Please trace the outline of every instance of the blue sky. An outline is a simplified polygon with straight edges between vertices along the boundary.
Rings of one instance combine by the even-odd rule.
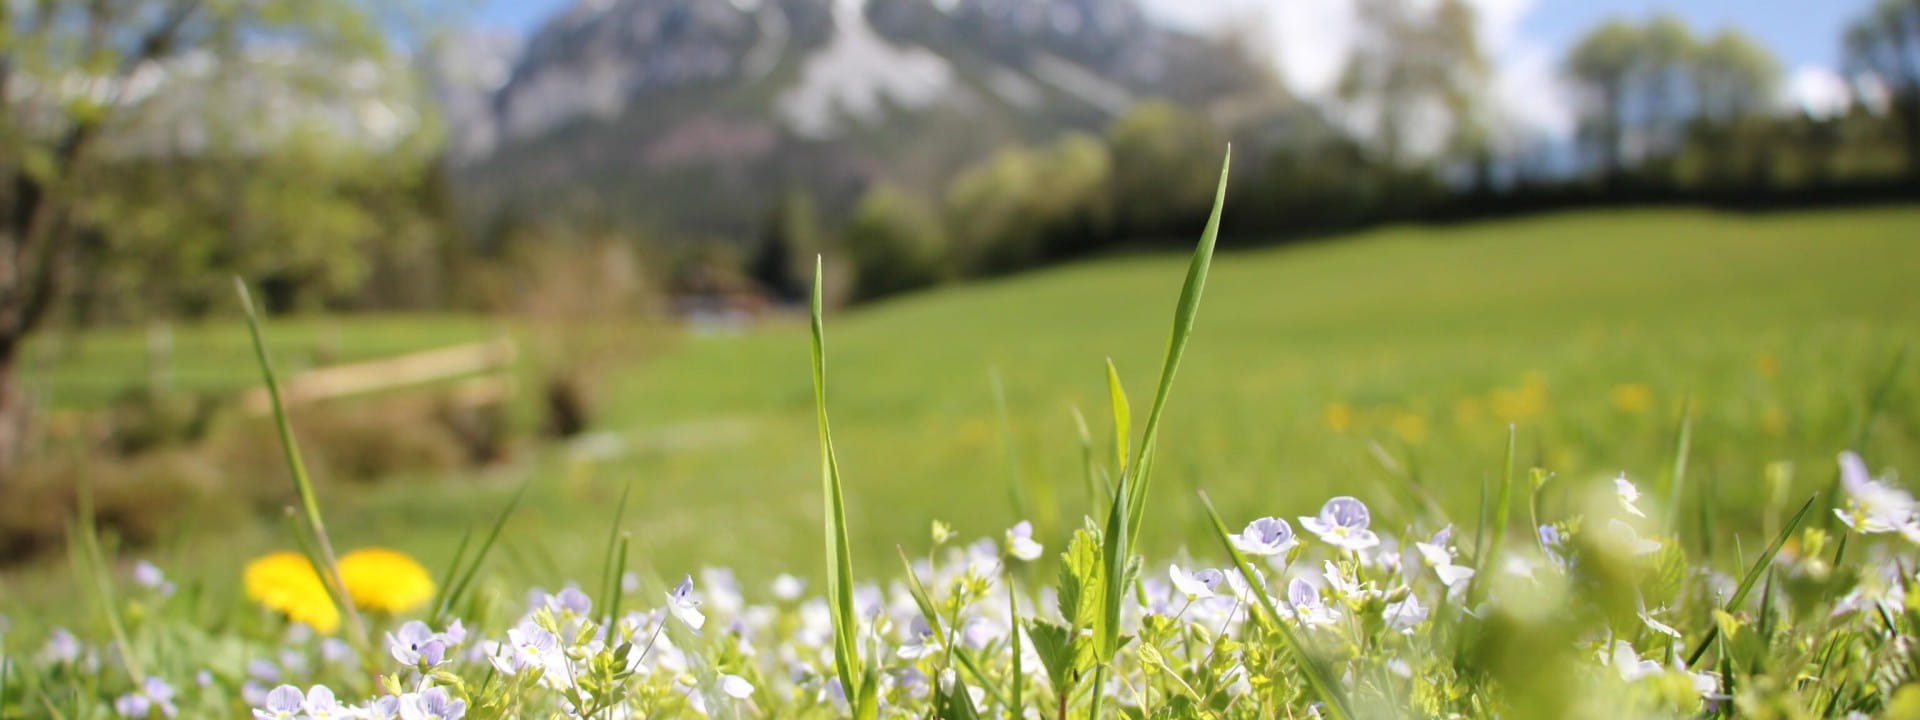
[[[1815,102],[1843,92],[1830,71],[1841,63],[1841,35],[1847,22],[1870,6],[1873,0],[1469,0],[1481,11],[1483,40],[1499,68],[1495,91],[1523,124],[1555,134],[1567,132],[1570,121],[1564,94],[1557,86],[1556,71],[1561,55],[1587,30],[1610,16],[1643,18],[1661,10],[1676,14],[1703,36],[1731,25],[1752,34],[1775,53],[1788,76],[1787,89],[1794,102]],[[1310,97],[1324,94],[1346,52],[1346,38],[1351,32],[1350,0],[1140,0],[1149,10],[1173,24],[1201,30],[1254,21],[1268,27],[1278,64],[1295,90]],[[472,25],[527,33],[574,0],[471,0],[478,3],[469,20]]]

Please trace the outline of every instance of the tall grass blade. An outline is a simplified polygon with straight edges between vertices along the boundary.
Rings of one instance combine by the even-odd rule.
[[[1124,476],[1128,468],[1131,438],[1131,410],[1129,401],[1112,359],[1108,358],[1105,364],[1106,376],[1115,434],[1115,472]]]
[[[1007,705],[1015,714],[1021,713],[1024,709],[1023,705],[1024,675],[1022,666],[1023,660],[1023,650],[1021,642],[1021,626],[1017,600],[1011,573],[1005,575],[1009,608],[1008,617],[1012,619],[1010,632],[1011,654],[1011,700]],[[0,678],[1,683],[5,678]]]
[[[1250,587],[1258,602],[1256,609],[1262,611],[1253,613],[1263,625],[1277,634],[1306,678],[1310,693],[1326,707],[1333,718],[1342,719],[1354,717],[1347,698],[1328,669],[1309,653],[1291,627],[1287,625],[1270,595],[1246,558],[1233,543],[1232,534],[1204,491],[1199,494],[1200,500],[1223,547],[1238,571]]]
[[[1850,449],[1857,453],[1865,453],[1874,423],[1882,412],[1905,363],[1908,348],[1902,347],[1895,355],[1888,368],[1869,397],[1867,410],[1854,430]],[[1837,469],[1826,491],[1823,507],[1839,507],[1840,477]],[[1832,530],[1838,519],[1834,514],[1823,514],[1825,529]],[[1845,547],[1843,534],[1842,542],[1836,549],[1833,565],[1838,566],[1843,557]]]
[[[876,715],[874,688],[867,688],[856,645],[858,632],[852,599],[852,571],[841,479],[832,442],[825,395],[824,346],[822,284],[822,260],[817,256],[811,304],[812,373],[818,430],[820,439],[825,545],[829,601],[835,636],[834,652],[836,671],[856,717],[871,718]]]
[[[1140,527],[1147,495],[1148,474],[1142,471],[1155,451],[1160,424],[1173,383],[1190,338],[1215,249],[1226,193],[1231,164],[1231,150],[1230,146],[1224,157],[1211,213],[1191,260],[1175,310],[1170,338],[1157,389],[1145,424],[1137,462],[1125,484],[1130,485],[1128,514],[1132,526]]]
[[[1099,507],[1111,500],[1112,490],[1111,482],[1101,473],[1097,463],[1091,434],[1084,415],[1076,405],[1068,407],[1075,423],[1081,450],[1086,498],[1089,508]]]
[[[91,481],[83,475],[77,487],[78,513],[77,523],[69,528],[70,535],[77,531],[80,546],[84,554],[84,576],[89,584],[128,672],[137,683],[144,680],[143,664],[131,642],[121,615],[111,578],[107,576],[105,556],[99,544]]]
[[[522,501],[533,480],[533,475],[529,474],[524,477],[513,495],[494,520],[485,539],[477,551],[470,564],[457,581],[445,594],[440,605],[434,614],[436,621],[440,620],[456,606],[463,595],[467,591],[476,575],[498,540],[508,519]]]
[[[625,509],[628,504],[633,485],[630,477],[625,484],[615,510],[610,528],[605,555],[603,559],[601,591],[598,597],[602,603],[613,597],[620,582],[620,575],[624,570],[624,561],[616,567],[616,555],[620,549],[621,527]],[[605,615],[604,626],[610,627],[618,615],[611,614]]]
[[[1739,607],[1768,568],[1779,551],[1806,515],[1810,512],[1818,498],[1818,494],[1810,496],[1769,545],[1754,561],[1734,593],[1723,607],[1730,612]],[[1719,635],[1718,623],[1711,625],[1707,634],[1688,656],[1686,666],[1692,668]]]
[[[312,532],[317,554],[321,562],[314,565],[346,619],[357,647],[365,657],[370,645],[366,627],[356,608],[346,597],[345,588],[312,484],[295,439],[262,333],[262,324],[245,282],[235,275],[234,282],[244,312],[257,362],[267,389],[279,438],[305,514],[305,527]]]
[[[998,429],[1007,467],[1009,500],[1016,518],[1032,519],[1023,491],[1016,452],[1010,427],[1003,384],[997,368],[991,368],[990,373],[990,382],[994,396]]]
[[[1512,486],[1516,455],[1516,426],[1509,425],[1509,434],[1498,495],[1494,498],[1495,508],[1492,517],[1482,519],[1491,538],[1484,554],[1477,558],[1480,567],[1469,581],[1468,594],[1468,607],[1477,605],[1485,593],[1486,579],[1497,568],[1511,517]]]
[[[1690,449],[1691,431],[1691,393],[1683,399],[1680,421],[1676,430],[1674,445],[1674,456],[1671,464],[1666,505],[1665,531],[1670,534],[1677,532],[1681,504],[1683,500],[1687,466]]]
[[[437,623],[439,619],[439,612],[444,603],[446,595],[464,563],[474,532],[471,527],[463,532],[455,552],[435,587],[435,591],[427,607],[433,620]]]

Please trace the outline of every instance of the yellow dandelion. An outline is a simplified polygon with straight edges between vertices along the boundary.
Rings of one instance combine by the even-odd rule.
[[[1779,369],[1779,363],[1777,357],[1770,351],[1756,356],[1754,364],[1755,372],[1764,379],[1771,380],[1777,376]]]
[[[1397,435],[1405,442],[1416,445],[1421,444],[1427,436],[1426,421],[1422,416],[1409,412],[1400,412],[1391,419],[1391,426]]]
[[[1623,383],[1613,387],[1611,391],[1611,399],[1614,407],[1623,412],[1636,414],[1646,411],[1652,404],[1652,391],[1646,385],[1638,383]]]
[[[346,554],[339,559],[339,569],[348,594],[355,605],[363,609],[395,614],[415,609],[430,600],[434,592],[434,584],[427,571],[416,561],[406,554],[383,548],[363,548]]]
[[[1788,428],[1788,419],[1785,411],[1778,407],[1768,407],[1762,413],[1760,419],[1761,427],[1766,434],[1777,437],[1785,435]]]
[[[1325,406],[1323,415],[1326,426],[1335,432],[1345,432],[1350,428],[1352,420],[1352,412],[1350,406],[1343,402],[1332,402]]]
[[[291,620],[302,623],[323,634],[331,634],[338,628],[340,616],[314,568],[303,555],[283,550],[251,561],[244,570],[243,582],[248,597],[266,608],[279,612]]]

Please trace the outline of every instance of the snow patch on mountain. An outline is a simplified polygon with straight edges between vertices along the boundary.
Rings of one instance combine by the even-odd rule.
[[[833,15],[835,34],[826,46],[806,59],[798,83],[782,92],[776,101],[776,111],[791,130],[804,137],[821,140],[836,137],[846,131],[842,120],[849,117],[860,122],[879,121],[885,110],[883,100],[908,109],[924,108],[938,101],[954,80],[954,70],[946,59],[922,47],[898,47],[878,34],[866,20],[864,0],[835,0]]]

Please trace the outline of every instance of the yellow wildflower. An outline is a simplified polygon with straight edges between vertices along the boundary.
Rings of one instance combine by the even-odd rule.
[[[1407,443],[1417,445],[1423,442],[1427,434],[1425,419],[1420,415],[1409,412],[1399,412],[1391,419],[1391,426],[1401,439]]]
[[[391,613],[402,613],[418,607],[430,600],[434,592],[434,583],[425,569],[411,557],[399,552],[382,548],[363,548],[346,554],[339,559],[339,569],[348,594],[354,604],[363,609]]]
[[[1335,432],[1345,432],[1350,428],[1352,420],[1352,412],[1350,406],[1343,402],[1333,402],[1326,405],[1324,411],[1324,421],[1327,427]]]
[[[1646,385],[1638,383],[1623,383],[1613,387],[1611,393],[1611,400],[1615,408],[1623,412],[1637,414],[1645,411],[1652,405],[1652,392]]]
[[[314,568],[304,556],[294,552],[282,551],[263,556],[249,563],[245,568],[243,582],[248,597],[266,607],[283,614],[293,621],[304,623],[322,634],[330,634],[338,628],[340,616]]]

